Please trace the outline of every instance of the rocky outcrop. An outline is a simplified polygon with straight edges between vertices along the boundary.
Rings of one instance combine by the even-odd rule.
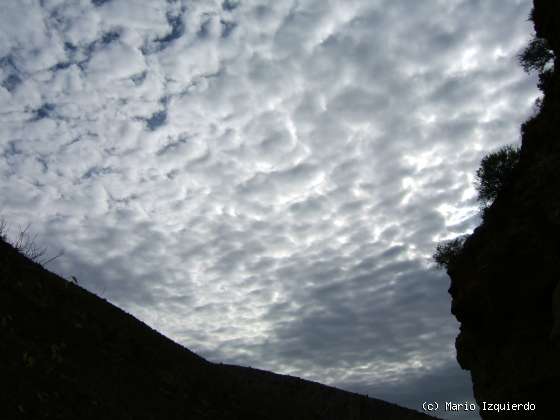
[[[559,76],[560,30],[560,7],[556,1],[535,0],[532,15],[537,36],[547,41],[555,56],[554,70],[542,71],[539,86],[545,93],[539,113],[522,126],[522,145],[520,159],[509,185],[502,190],[492,205],[484,211],[483,222],[465,242],[461,251],[447,270],[451,280],[452,312],[461,324],[460,333],[456,340],[457,359],[461,367],[471,372],[475,397],[479,403],[534,403],[535,411],[505,411],[480,411],[483,419],[508,418],[557,418],[559,408],[557,387],[560,382],[560,80]]]

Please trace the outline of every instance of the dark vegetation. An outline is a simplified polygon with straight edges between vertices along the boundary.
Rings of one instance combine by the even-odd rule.
[[[16,237],[13,241],[9,241],[8,234],[8,225],[4,217],[0,217],[0,240],[7,242],[23,255],[35,262],[43,266],[47,265],[63,255],[63,251],[61,251],[57,254],[53,256],[49,256],[46,247],[39,246],[37,240],[37,235],[32,235],[29,233],[30,225],[29,223],[25,228],[20,228]]]
[[[528,71],[538,71],[538,86],[543,94],[536,113],[521,126],[521,149],[506,148],[484,158],[477,175],[477,186],[482,209],[482,223],[467,238],[439,245],[434,256],[436,263],[445,268],[451,280],[449,291],[452,298],[451,311],[460,323],[460,332],[456,340],[457,359],[461,367],[470,371],[473,384],[474,395],[478,402],[515,403],[532,402],[536,407],[535,412],[480,412],[483,419],[551,419],[558,417],[557,388],[560,381],[560,77],[557,70],[560,47],[560,1],[535,0],[531,16],[537,36],[519,56],[520,64]]]
[[[447,268],[454,260],[460,253],[464,242],[467,236],[461,236],[456,238],[446,241],[439,243],[436,248],[433,258],[439,268]]]
[[[518,57],[520,63],[525,71],[529,73],[535,71],[542,73],[544,72],[546,66],[554,59],[554,55],[546,39],[535,37],[530,42],[528,45]]]
[[[480,166],[476,173],[476,188],[478,192],[478,199],[481,204],[486,207],[493,202],[501,191],[508,186],[511,181],[514,169],[519,160],[520,149],[512,146],[504,146],[497,151],[489,154],[482,159]]]
[[[78,286],[48,271],[24,255],[26,247],[18,250],[3,239],[0,243],[0,382],[0,418],[8,420],[23,419],[147,419],[213,419],[276,419],[280,420],[321,419],[412,419],[431,418],[423,414],[375,399],[292,377],[243,367],[211,363],[153,330],[127,313]]]

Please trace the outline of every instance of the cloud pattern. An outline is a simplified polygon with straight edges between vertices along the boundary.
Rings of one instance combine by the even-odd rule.
[[[174,339],[211,360],[243,364],[304,377],[383,397],[418,409],[421,401],[440,394],[436,383],[460,383],[446,398],[467,398],[470,385],[454,361],[453,340],[458,328],[449,312],[446,277],[429,264],[436,241],[470,231],[479,222],[472,176],[483,154],[519,139],[519,125],[532,111],[537,84],[516,65],[516,55],[531,36],[529,0],[495,1],[462,0],[392,1],[234,1],[26,0],[7,2],[0,17],[0,192],[3,199],[0,211],[14,225],[31,223],[44,244],[66,253],[49,267],[64,276],[76,275],[85,287],[110,299]]]

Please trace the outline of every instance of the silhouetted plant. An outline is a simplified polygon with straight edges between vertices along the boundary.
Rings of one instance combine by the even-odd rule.
[[[460,254],[463,248],[464,243],[468,235],[464,235],[453,239],[442,242],[437,245],[436,250],[432,257],[438,268],[447,269],[456,261],[456,259]]]
[[[486,206],[492,202],[497,196],[500,191],[510,182],[513,170],[519,160],[520,152],[520,148],[509,145],[501,148],[497,151],[487,155],[482,159],[481,164],[476,173],[476,188],[478,192],[478,198],[482,205]]]
[[[14,243],[13,244],[14,248],[32,260],[37,261],[46,254],[46,248],[40,247],[36,244],[36,240],[37,234],[31,236],[28,232],[30,225],[29,223],[25,228],[21,229],[20,230]]]
[[[539,79],[537,85],[538,88],[544,93],[546,93],[551,85],[553,84],[554,77],[554,73],[553,69],[548,69],[543,71],[538,75]]]
[[[7,224],[4,218],[0,218],[0,239],[11,244],[16,250],[38,264],[43,265],[48,264],[63,255],[63,251],[62,250],[57,254],[47,259],[47,248],[38,246],[36,242],[37,234],[31,236],[28,232],[30,225],[29,223],[25,228],[20,228],[18,235],[14,241],[10,241],[8,238],[8,229]]]
[[[541,38],[535,37],[523,51],[518,56],[519,61],[524,70],[528,73],[535,71],[541,73],[544,71],[547,64],[554,59],[554,53],[550,48],[546,40]]]
[[[7,224],[4,218],[0,218],[0,239],[3,241],[7,241]]]
[[[463,245],[468,235],[464,235],[447,241],[442,242],[437,245],[436,250],[432,258],[438,267],[448,269],[456,260],[456,259],[460,254],[463,248]]]

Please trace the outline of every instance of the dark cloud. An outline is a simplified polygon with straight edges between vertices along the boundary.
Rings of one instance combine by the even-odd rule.
[[[159,51],[163,50],[168,47],[176,40],[180,38],[184,35],[185,31],[185,26],[183,22],[183,15],[181,14],[176,15],[169,13],[165,16],[170,29],[170,31],[164,36],[160,38],[159,37],[155,39],[153,44],[142,48],[143,53],[155,53]]]
[[[45,103],[42,105],[37,109],[32,112],[33,115],[32,120],[35,121],[50,117],[54,115],[55,109],[55,105],[51,103]]]
[[[131,76],[131,79],[136,86],[141,85],[146,79],[147,75],[147,71],[145,71],[138,74]]]
[[[225,0],[222,2],[222,6],[223,10],[228,11],[232,11],[236,9],[240,4],[240,1],[236,0]]]
[[[106,3],[110,2],[112,0],[91,0],[91,2],[94,6],[99,7]]]
[[[110,31],[103,34],[100,40],[101,44],[109,44],[119,39],[120,37],[120,33],[116,31]]]
[[[235,29],[237,27],[237,23],[230,21],[224,20],[220,20],[221,26],[222,24],[221,36],[224,38],[228,38]]]
[[[14,58],[12,54],[9,54],[4,56],[0,57],[0,68],[5,75],[4,79],[2,81],[2,87],[11,93],[23,82],[19,74],[19,71],[14,61]]]
[[[20,77],[16,74],[9,74],[2,82],[2,87],[3,87],[11,93],[12,92],[16,89],[18,85],[20,85],[22,81]]]
[[[160,127],[164,125],[165,125],[167,118],[167,114],[165,110],[160,111],[156,112],[153,115],[147,119],[146,122],[147,125],[150,130],[155,130]]]

